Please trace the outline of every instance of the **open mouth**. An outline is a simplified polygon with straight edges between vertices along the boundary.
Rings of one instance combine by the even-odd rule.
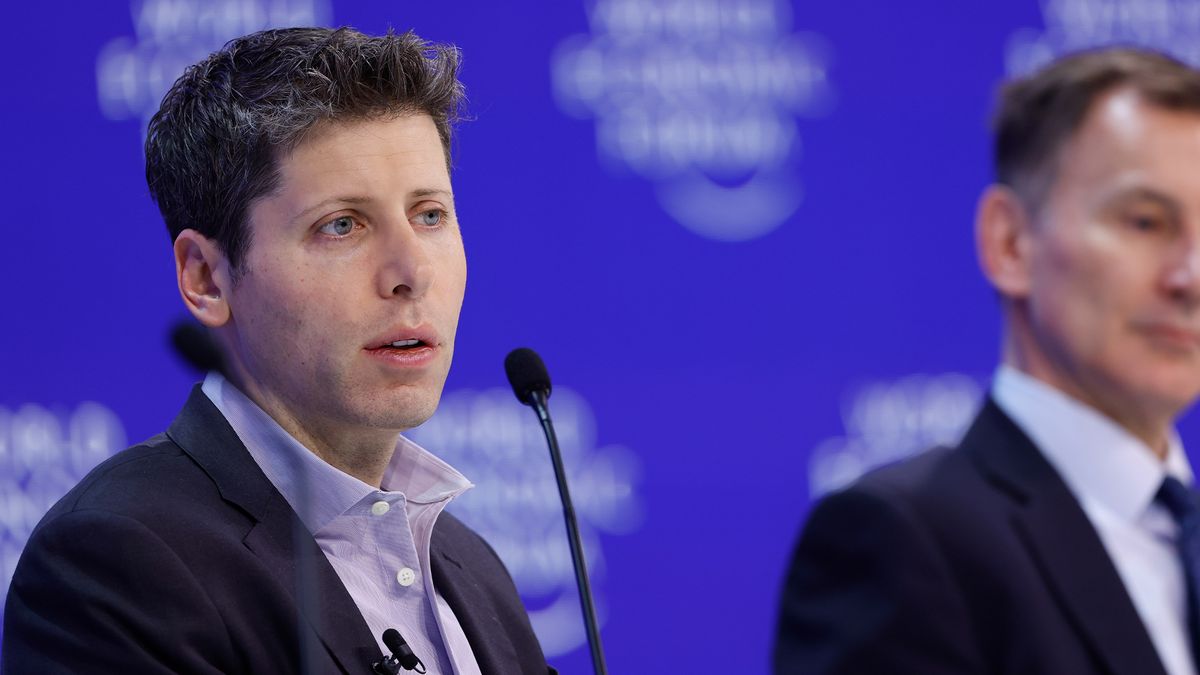
[[[368,342],[364,347],[366,352],[389,363],[403,365],[414,365],[427,362],[441,349],[437,331],[428,325],[419,325],[397,326],[375,338],[372,342]]]
[[[391,351],[402,352],[413,351],[431,346],[422,340],[413,338],[411,339],[400,340],[384,344],[374,348],[373,351]]]

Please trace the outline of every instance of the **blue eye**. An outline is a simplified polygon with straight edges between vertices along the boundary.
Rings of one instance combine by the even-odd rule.
[[[355,224],[354,219],[348,216],[343,216],[330,221],[324,225],[318,230],[322,233],[340,237],[348,235],[353,231]]]
[[[418,215],[419,223],[425,226],[432,227],[440,224],[444,216],[444,211],[438,209],[426,211]]]

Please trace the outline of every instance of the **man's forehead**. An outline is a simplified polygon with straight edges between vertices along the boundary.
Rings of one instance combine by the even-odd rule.
[[[382,137],[380,124],[402,120],[415,122],[410,128],[414,130],[414,138],[420,137],[422,142],[432,141],[441,146],[441,138],[434,120],[429,114],[418,111],[393,111],[366,115],[360,114],[335,117],[319,120],[298,134],[290,142],[276,146],[275,160],[280,163],[285,162],[306,151],[329,142],[332,137],[360,136],[365,140],[378,139]]]
[[[1155,100],[1131,85],[1117,87],[1100,95],[1092,103],[1070,140],[1075,140],[1090,133],[1094,140],[1103,137],[1132,142],[1144,140],[1147,133],[1163,128],[1182,130],[1189,128],[1200,130],[1200,107],[1169,105]]]
[[[1126,168],[1145,167],[1190,153],[1200,162],[1200,110],[1178,109],[1156,104],[1131,87],[1123,87],[1104,94],[1092,104],[1079,126],[1062,144],[1053,157],[1057,173],[1068,172],[1083,175],[1114,172]]]
[[[444,145],[435,123],[427,113],[409,113],[333,120],[324,122],[306,132],[303,140],[280,153],[275,163],[280,183],[288,183],[295,179],[310,181],[318,178],[323,181],[356,180],[370,180],[382,170],[393,169],[425,178],[431,187],[449,191],[449,168]]]
[[[425,197],[437,197],[452,203],[454,197],[436,128],[428,115],[407,114],[330,121],[306,132],[304,139],[293,148],[282,148],[274,162],[275,180],[271,190],[261,195],[251,206],[251,213],[267,205],[290,222],[328,206],[370,205],[384,197],[410,200]],[[395,136],[380,129],[376,123],[407,119],[417,120],[424,118]]]

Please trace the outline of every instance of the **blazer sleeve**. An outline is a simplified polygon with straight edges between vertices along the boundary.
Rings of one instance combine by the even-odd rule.
[[[886,673],[921,675],[944,675],[986,672],[974,638],[966,606],[934,537],[906,500],[899,496],[875,494],[859,486],[827,497],[815,507],[797,545],[785,582],[774,654],[774,670],[777,675]]]
[[[157,535],[136,519],[99,510],[79,510],[62,514],[40,525],[24,550],[6,600],[1,668],[6,675],[76,673],[174,673],[213,674],[237,670],[229,637],[216,607],[174,551]]]

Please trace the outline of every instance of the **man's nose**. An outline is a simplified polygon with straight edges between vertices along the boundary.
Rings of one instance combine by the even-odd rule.
[[[1196,225],[1194,233],[1180,239],[1173,248],[1164,271],[1163,282],[1164,288],[1171,296],[1192,304],[1200,303],[1200,225]]]
[[[426,248],[426,244],[408,221],[405,219],[385,229],[380,238],[382,247],[378,279],[378,289],[382,297],[404,296],[411,298],[419,298],[427,292],[432,283],[433,277],[431,261]]]

